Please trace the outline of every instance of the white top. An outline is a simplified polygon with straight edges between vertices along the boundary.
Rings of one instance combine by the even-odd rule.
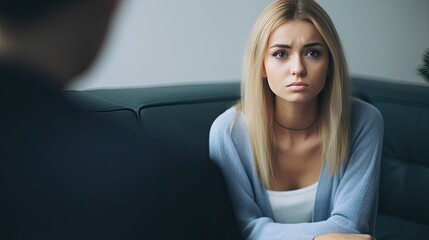
[[[295,190],[287,191],[275,191],[267,190],[267,192],[273,215],[275,222],[282,223],[296,223],[311,222],[314,207],[317,188],[318,182],[307,187]]]

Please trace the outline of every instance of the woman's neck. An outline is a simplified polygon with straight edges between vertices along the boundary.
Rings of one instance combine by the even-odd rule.
[[[304,132],[313,129],[318,121],[319,117],[319,112],[317,99],[314,100],[307,103],[297,103],[287,102],[281,99],[276,99],[275,108],[274,120],[276,125],[282,129],[286,131],[295,132]]]

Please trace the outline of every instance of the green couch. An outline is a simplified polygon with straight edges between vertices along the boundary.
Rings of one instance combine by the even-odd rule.
[[[402,239],[406,240],[429,239],[429,85],[412,85],[352,77],[352,88],[354,96],[372,104],[380,110],[384,118],[385,129],[384,144],[382,159],[379,205],[379,213],[376,234],[377,239]],[[67,91],[66,94],[81,107],[94,116],[142,131],[143,137],[149,138],[156,136],[165,138],[165,144],[174,144],[178,142],[194,150],[193,155],[183,160],[185,165],[205,158],[208,153],[208,136],[210,127],[215,118],[239,99],[240,91],[239,81],[233,82],[211,83],[191,85],[172,85],[160,87],[151,87],[127,89],[116,89],[77,91]]]

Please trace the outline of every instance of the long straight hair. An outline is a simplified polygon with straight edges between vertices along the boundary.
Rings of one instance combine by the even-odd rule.
[[[350,96],[349,78],[347,66],[339,37],[329,15],[313,0],[277,0],[268,6],[261,14],[257,20],[251,32],[245,54],[243,68],[242,96],[237,108],[243,112],[246,119],[256,170],[261,181],[267,188],[275,177],[272,162],[275,152],[274,144],[275,140],[273,128],[274,117],[274,95],[270,89],[266,80],[262,76],[265,55],[267,50],[267,43],[272,32],[285,22],[293,20],[303,20],[312,23],[324,39],[328,47],[330,58],[326,82],[323,91],[319,94],[320,108],[320,134],[322,141],[321,157],[328,166],[331,175],[336,174],[344,162],[348,160],[349,146]]]

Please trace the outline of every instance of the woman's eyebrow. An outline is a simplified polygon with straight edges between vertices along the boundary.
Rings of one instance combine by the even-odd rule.
[[[304,45],[304,48],[308,48],[318,46],[324,47],[324,45],[319,42],[312,42],[314,43],[309,43]]]
[[[305,44],[303,48],[308,48],[318,46],[324,47],[324,45],[322,43],[318,42],[313,42],[311,43]],[[290,49],[291,47],[290,45],[284,44],[275,44],[271,46],[270,49],[273,48],[286,48]]]
[[[277,47],[278,48],[290,48],[292,47],[286,44],[275,44],[271,46],[270,49],[273,48]]]

